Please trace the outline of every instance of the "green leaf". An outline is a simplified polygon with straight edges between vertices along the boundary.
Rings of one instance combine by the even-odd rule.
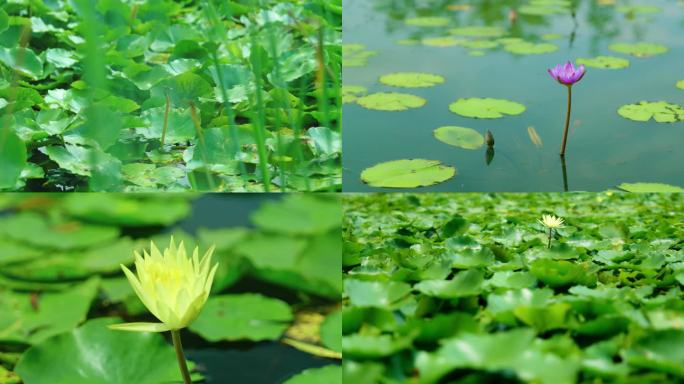
[[[558,50],[558,46],[552,43],[536,43],[525,41],[518,41],[520,42],[515,42],[504,45],[504,49],[509,52],[513,54],[522,55],[545,54],[554,52]]]
[[[323,345],[330,349],[338,352],[342,352],[342,336],[341,332],[342,326],[342,310],[337,310],[327,316],[321,326],[320,334]]]
[[[266,297],[258,294],[243,294],[239,295],[226,295],[210,297],[200,315],[190,326],[190,330],[198,334],[207,340],[214,342],[221,340],[250,340],[254,341],[269,340],[277,340],[288,327],[293,318],[289,305],[283,301]]]
[[[309,368],[294,376],[285,381],[284,384],[316,384],[320,383],[333,384],[342,384],[342,367],[338,365],[329,365],[321,368]]]
[[[27,293],[22,293],[6,290],[0,291],[0,304],[5,309],[0,314],[0,340],[36,344],[57,334],[69,331],[86,319],[91,303],[96,296],[99,283],[99,278],[93,278],[83,283],[59,292]],[[21,361],[16,368],[26,383],[30,377],[21,374]],[[26,353],[24,359],[30,354]]]
[[[680,121],[684,121],[684,107],[676,104],[669,103],[664,101],[654,102],[641,101],[641,102],[634,104],[629,104],[621,106],[617,111],[619,115],[627,119],[642,122],[648,121],[652,118],[659,123],[671,123]]]
[[[378,164],[364,170],[361,175],[361,179],[366,183],[374,187],[397,188],[414,188],[424,186],[431,186],[447,180],[456,175],[456,168],[444,165],[435,160],[415,159],[406,159],[386,162]]]
[[[22,75],[30,78],[36,80],[43,78],[43,62],[31,49],[18,47],[12,48],[8,48],[0,47],[0,62],[13,69]]]
[[[256,226],[266,231],[297,235],[310,235],[326,233],[341,226],[341,206],[337,199],[308,195],[289,195],[278,201],[269,201],[264,203],[251,215],[251,219]]]
[[[518,115],[523,113],[526,109],[524,105],[511,101],[503,99],[485,98],[462,98],[449,105],[450,111],[465,117],[491,119],[504,117],[506,115]]]
[[[402,72],[398,73],[394,73],[381,76],[379,80],[382,84],[398,87],[409,88],[424,88],[433,86],[444,83],[444,78],[441,76],[427,73],[407,72]]]
[[[351,304],[357,307],[369,307],[390,308],[409,295],[411,288],[408,284],[401,282],[366,281],[353,279],[347,279],[344,284],[346,293],[349,297]]]
[[[608,50],[609,49],[615,52],[630,55],[639,58],[645,58],[661,54],[668,52],[668,47],[664,45],[660,44],[650,43],[641,43],[615,43],[608,46]]]
[[[464,149],[479,149],[484,143],[484,137],[476,131],[470,128],[454,126],[443,126],[434,130],[434,134],[437,139],[447,144]]]
[[[442,27],[446,26],[450,24],[450,20],[445,17],[414,17],[412,18],[408,18],[404,20],[405,24],[410,26],[425,27]]]
[[[456,274],[452,280],[424,280],[414,286],[414,289],[428,296],[436,297],[442,299],[450,299],[462,297],[475,296],[481,292],[481,287],[484,280],[484,273],[479,270],[474,269],[463,271]]]
[[[174,106],[179,107],[187,107],[190,102],[197,103],[199,98],[212,95],[214,90],[209,83],[200,76],[190,72],[186,72],[163,82],[158,85],[159,91],[162,95],[167,92]]]
[[[18,179],[27,163],[27,152],[25,143],[12,131],[5,127],[0,133],[0,189],[13,188],[16,184]]]
[[[356,101],[362,107],[373,110],[388,111],[402,111],[410,109],[419,108],[425,105],[427,101],[420,97],[409,94],[391,92],[393,93],[375,93],[358,98]]]
[[[669,193],[684,192],[684,188],[672,185],[657,183],[623,183],[617,186],[620,189],[628,192],[643,193]]]
[[[506,32],[504,28],[493,26],[469,26],[467,27],[462,27],[450,29],[450,33],[454,35],[469,37],[500,37],[506,35]]]
[[[593,58],[578,58],[576,61],[577,64],[584,65],[588,67],[603,69],[621,69],[629,67],[630,63],[629,60],[617,57],[607,56],[598,56]]]
[[[57,384],[156,384],[168,382],[177,382],[181,380],[173,348],[167,344],[162,336],[157,334],[115,331],[107,329],[108,325],[118,322],[117,319],[103,318],[89,321],[81,327],[70,332],[64,333],[47,340],[27,350],[17,365],[16,370],[26,384],[48,383]]]
[[[343,58],[343,67],[361,67],[366,65],[370,57],[377,55],[376,51],[367,50],[365,46],[361,44],[342,44]]]

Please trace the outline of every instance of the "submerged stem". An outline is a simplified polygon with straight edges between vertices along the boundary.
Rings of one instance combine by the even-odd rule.
[[[562,143],[560,152],[560,156],[564,156],[565,154],[567,139],[569,128],[570,119],[572,102],[572,85],[567,85],[568,92],[567,111],[564,131]]]
[[[551,249],[551,245],[552,233],[553,229],[549,228],[548,243],[547,248]]]
[[[192,382],[190,374],[184,354],[181,342],[180,334],[180,330],[171,330],[172,337],[173,343],[181,373],[185,384],[192,384]]]

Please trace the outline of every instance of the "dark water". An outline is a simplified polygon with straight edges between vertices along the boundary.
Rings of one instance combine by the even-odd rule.
[[[525,1],[471,1],[472,9],[464,12],[448,11],[447,5],[467,3],[462,1],[372,0],[344,0],[344,43],[359,43],[378,52],[365,67],[344,68],[344,84],[365,86],[372,92],[408,92],[427,99],[427,106],[403,112],[387,112],[367,110],[355,104],[344,104],[344,191],[382,190],[366,186],[360,179],[361,170],[381,162],[409,158],[435,159],[458,169],[457,177],[420,191],[562,191],[564,187],[562,165],[558,155],[566,107],[566,91],[546,74],[547,68],[570,59],[603,55],[628,58],[632,64],[627,69],[609,70],[589,68],[586,77],[573,88],[573,117],[566,158],[566,177],[569,190],[603,191],[624,182],[657,182],[684,186],[684,150],[684,123],[665,124],[632,122],[621,117],[616,112],[620,106],[641,101],[664,101],[684,105],[684,91],[676,88],[674,83],[684,77],[684,8],[675,0],[618,1],[619,5],[657,5],[665,12],[628,18],[611,6],[599,6],[596,0],[576,0],[576,17],[566,14],[533,18],[519,17],[513,27],[508,19],[508,11]],[[466,48],[455,46],[446,48],[397,45],[396,40],[447,35],[446,29],[408,27],[403,19],[418,16],[447,16],[453,21],[451,27],[478,25],[504,26],[514,36],[534,39],[546,33],[558,33],[564,37],[551,41],[561,48],[550,54],[517,56],[498,48],[480,57],[469,56]],[[504,98],[524,104],[528,108],[524,114],[491,120],[472,119],[455,115],[448,110],[449,104],[462,97],[483,97]],[[495,156],[489,167],[485,163],[485,148],[468,150],[452,147],[436,140],[431,133],[436,127],[454,125],[472,128],[484,135],[488,128],[496,138]],[[445,84],[425,89],[403,89],[381,85],[377,79],[384,74],[403,71],[435,73],[446,78]],[[643,42],[665,44],[671,50],[663,55],[640,59],[608,51],[608,45],[615,42]],[[544,142],[540,149],[531,142],[526,129],[533,126]]]
[[[205,383],[224,384],[272,384],[281,383],[305,369],[339,363],[339,361],[321,358],[308,354],[278,342],[241,343],[237,342],[208,343],[186,331],[183,336],[188,358],[197,363],[206,379]],[[230,226],[252,226],[249,219],[250,214],[266,201],[283,198],[281,194],[205,194],[193,203],[192,214],[176,226],[190,233],[194,233],[198,228],[220,228]],[[267,296],[277,298],[292,303],[296,301],[296,293],[271,284],[248,278],[244,278],[225,293],[238,294],[248,292],[260,293]]]

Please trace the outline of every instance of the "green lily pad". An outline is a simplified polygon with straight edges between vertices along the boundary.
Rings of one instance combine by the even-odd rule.
[[[522,15],[533,16],[545,16],[565,13],[569,12],[569,8],[571,3],[563,1],[554,1],[548,0],[544,1],[538,0],[539,1],[532,0],[526,5],[521,6],[518,10],[518,13]]]
[[[521,41],[519,42],[510,43],[504,45],[504,49],[509,52],[515,54],[522,55],[543,54],[550,53],[554,52],[558,50],[558,46],[552,43],[536,43],[525,41]]]
[[[386,281],[366,281],[354,279],[348,279],[344,281],[345,291],[349,297],[351,304],[356,307],[367,307],[390,308],[410,294],[411,289],[410,285],[402,282]]]
[[[81,249],[105,243],[113,240],[119,236],[119,228],[84,223],[76,221],[51,222],[36,213],[22,213],[2,219],[0,231],[10,238],[36,246],[48,249],[66,250],[73,249]]]
[[[507,115],[518,115],[523,113],[526,109],[524,105],[511,101],[503,99],[485,98],[462,98],[449,105],[450,111],[459,115],[467,117],[487,119],[501,118]]]
[[[598,56],[593,58],[578,58],[576,61],[577,64],[584,65],[588,67],[603,69],[620,69],[629,67],[630,63],[629,60],[617,57],[607,56]]]
[[[197,132],[188,109],[181,109],[171,108],[168,115],[167,128],[165,139],[165,143],[176,143],[183,142],[194,139]],[[149,128],[137,129],[145,138],[152,139],[161,139],[163,131],[165,116],[165,107],[151,108],[143,112],[140,116],[145,120]]]
[[[342,326],[342,310],[337,310],[326,317],[321,326],[320,334],[323,345],[330,349],[338,352],[342,352],[342,336],[341,332]]]
[[[343,354],[345,357],[374,358],[389,356],[410,347],[412,343],[412,338],[403,336],[395,337],[385,334],[377,335],[354,334],[349,336],[344,336],[342,341],[343,349]]]
[[[454,126],[443,126],[434,130],[434,134],[437,139],[449,145],[466,149],[477,149],[484,144],[484,138],[480,133],[470,128]]]
[[[177,167],[171,166],[157,167],[153,164],[145,163],[133,163],[122,166],[122,172],[123,178],[127,181],[138,186],[156,189],[157,186],[166,186],[181,181],[185,176],[185,171]]]
[[[21,174],[27,163],[27,155],[25,143],[13,131],[7,131],[7,128],[2,128],[6,131],[1,135],[5,136],[0,139],[0,189],[8,188],[12,188],[16,185],[17,181]]]
[[[499,37],[503,36],[507,33],[503,28],[499,27],[489,26],[470,26],[466,27],[462,27],[450,29],[450,33],[454,35],[469,37]]]
[[[442,299],[450,299],[462,297],[475,296],[481,293],[481,287],[484,280],[484,274],[481,270],[472,269],[470,270],[462,271],[456,274],[452,280],[424,280],[414,286],[414,289],[428,296],[436,297]]]
[[[258,227],[265,231],[294,235],[311,235],[324,234],[341,226],[341,208],[337,199],[311,195],[290,195],[278,201],[271,201],[263,203],[251,216],[252,222]]]
[[[631,365],[648,369],[653,369],[658,371],[668,373],[680,377],[684,377],[684,330],[679,329],[677,330],[665,330],[651,333],[637,341],[634,344],[625,354],[625,358]]]
[[[652,102],[643,101],[635,104],[624,105],[617,110],[618,114],[627,119],[642,122],[646,122],[652,118],[659,123],[671,123],[680,121],[684,121],[684,107],[679,105],[666,102],[664,101]]]
[[[478,50],[489,49],[496,48],[499,44],[499,43],[493,40],[470,40],[460,44],[463,46],[467,48]]]
[[[667,46],[661,44],[649,43],[613,43],[607,48],[615,52],[631,55],[635,57],[641,58],[645,58],[665,53],[669,50]]]
[[[369,58],[376,55],[377,51],[367,50],[365,46],[361,44],[343,44],[342,48],[343,50],[343,66],[348,67],[361,67],[366,65]]]
[[[190,330],[198,334],[208,341],[232,340],[248,340],[257,341],[278,339],[288,327],[293,318],[292,312],[288,304],[280,300],[257,294],[242,294],[238,295],[224,295],[210,297],[200,315],[190,326]]]
[[[18,47],[12,48],[8,48],[0,47],[0,63],[4,64],[8,67],[15,70],[20,74],[35,80],[44,77],[43,72],[43,61],[29,48],[22,48]]]
[[[684,192],[684,188],[672,185],[659,183],[623,183],[617,186],[620,189],[628,192],[641,193],[675,193]]]
[[[680,89],[684,90],[684,80],[680,80],[676,83],[676,87]]]
[[[374,93],[357,99],[357,103],[363,107],[368,109],[384,111],[402,111],[415,108],[419,108],[425,105],[427,101],[421,97],[409,94],[391,92],[393,93]]]
[[[534,276],[545,284],[552,288],[565,287],[576,285],[593,285],[596,281],[596,275],[590,274],[582,265],[563,260],[537,259],[530,265],[530,271]]]
[[[366,183],[374,187],[397,188],[413,188],[434,185],[445,181],[456,175],[456,168],[444,165],[435,160],[415,159],[404,159],[380,163],[364,170],[361,175],[361,179]]]
[[[167,343],[161,335],[154,333],[122,332],[109,330],[107,326],[120,321],[118,319],[102,318],[89,321],[82,326],[70,332],[64,333],[49,339],[27,350],[18,363],[15,371],[22,377],[25,384],[39,384],[43,383],[60,384],[153,384],[177,382],[181,380],[173,347]]]
[[[626,5],[615,8],[618,12],[630,14],[653,14],[662,12],[662,8],[657,6],[641,5]]]
[[[368,92],[367,88],[362,86],[348,85],[343,85],[342,90],[342,102],[346,104],[347,103],[352,103],[356,101],[360,97],[364,95]]]
[[[557,40],[562,38],[563,36],[563,35],[556,33],[546,33],[541,36],[542,39],[545,40],[549,41],[552,40]]]
[[[450,21],[447,17],[415,17],[413,18],[409,18],[405,20],[405,24],[410,26],[425,27],[443,27],[449,25]]]
[[[400,73],[394,73],[381,76],[379,80],[383,84],[391,86],[407,88],[421,88],[430,87],[444,83],[445,79],[441,76],[427,73],[407,72]]]
[[[449,47],[458,45],[462,43],[467,40],[462,39],[458,39],[448,36],[441,37],[423,38],[421,42],[423,45],[435,47]]]
[[[342,384],[342,367],[338,365],[329,365],[324,367],[307,369],[285,381],[284,384],[317,384],[321,383],[332,384]]]
[[[78,324],[86,319],[91,303],[96,296],[100,278],[95,277],[82,284],[57,292],[29,293],[22,293],[6,290],[0,291],[0,304],[4,310],[0,312],[0,340],[35,344],[55,335],[75,328]],[[24,381],[28,378],[24,376]]]
[[[63,207],[69,215],[88,222],[109,225],[118,225],[128,227],[139,227],[161,225],[170,225],[187,216],[190,212],[190,205],[187,199],[169,194],[150,195],[138,194],[123,195],[119,194],[78,194],[67,196],[63,202]]]

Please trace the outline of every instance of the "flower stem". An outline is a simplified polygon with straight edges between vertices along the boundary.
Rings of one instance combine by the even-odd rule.
[[[551,248],[552,232],[553,230],[550,228],[549,227],[548,242],[547,248],[549,249]]]
[[[192,384],[192,382],[190,374],[184,354],[181,342],[180,330],[171,330],[172,338],[178,362],[183,378],[185,384]]]
[[[567,85],[568,92],[567,111],[564,131],[562,143],[560,152],[560,156],[563,157],[565,156],[566,145],[569,127],[571,111],[572,101],[572,85]]]

